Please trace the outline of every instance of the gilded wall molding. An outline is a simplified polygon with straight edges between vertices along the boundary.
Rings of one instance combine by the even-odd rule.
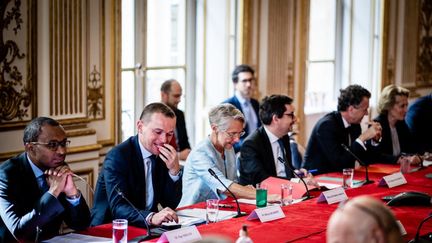
[[[432,86],[432,0],[420,0],[419,14],[418,29],[418,50],[417,63],[416,82],[416,86]]]
[[[92,70],[89,75],[89,79],[87,85],[87,107],[88,117],[95,120],[100,119],[104,119],[105,115],[104,110],[104,88],[105,88],[101,79],[101,74],[97,70],[95,64]]]
[[[33,52],[36,45],[35,33],[36,23],[35,19],[36,11],[36,3],[31,0],[25,1],[13,0],[0,1],[0,14],[1,18],[0,25],[0,119],[0,130],[4,130],[12,128],[21,127],[34,117],[34,113],[36,109],[35,102],[36,80],[35,60]]]

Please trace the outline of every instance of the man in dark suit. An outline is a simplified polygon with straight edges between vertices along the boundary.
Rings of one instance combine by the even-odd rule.
[[[306,150],[304,158],[304,167],[309,170],[314,169],[318,169],[317,174],[332,172],[340,172],[345,168],[354,168],[355,164],[355,158],[347,151],[343,148],[341,144],[345,144],[358,157],[367,164],[368,158],[368,153],[365,144],[366,141],[373,138],[378,141],[381,136],[381,127],[379,123],[375,122],[370,122],[370,126],[366,131],[362,133],[360,123],[364,116],[368,114],[370,92],[359,85],[351,85],[344,89],[340,89],[340,95],[338,99],[338,111],[329,113],[319,120],[312,131]]]
[[[183,111],[178,109],[178,105],[181,101],[182,92],[182,88],[179,82],[173,79],[171,79],[164,82],[161,86],[161,101],[165,104],[169,106],[174,112],[176,116],[176,126],[175,135],[176,141],[177,149],[179,153],[179,160],[186,160],[191,150],[190,144],[189,143],[188,138],[185,121],[185,117]]]
[[[235,90],[234,96],[224,101],[223,103],[229,103],[233,105],[243,113],[245,117],[246,122],[245,129],[245,134],[241,137],[239,142],[234,145],[235,152],[239,152],[242,144],[245,138],[259,127],[261,126],[261,122],[258,115],[259,106],[259,102],[255,99],[251,98],[255,79],[254,76],[254,70],[250,66],[242,64],[235,68],[232,74],[232,80],[234,84]]]
[[[115,218],[127,219],[130,225],[145,227],[146,223],[150,225],[160,225],[164,222],[179,221],[174,210],[177,206],[181,198],[181,174],[177,151],[169,143],[174,134],[176,119],[174,112],[163,103],[152,103],[145,107],[137,124],[138,135],[132,137],[112,149],[107,155],[97,182],[91,225],[98,225],[110,222]],[[121,193],[137,208],[139,213],[120,195]],[[165,208],[158,212],[158,203]]]
[[[58,122],[50,118],[44,117],[39,117],[32,120],[25,128],[23,140],[25,147],[25,152],[3,163],[0,167],[0,213],[1,217],[0,228],[0,242],[10,242],[14,241],[33,242],[52,237],[58,234],[62,222],[65,221],[70,228],[77,230],[84,230],[90,224],[90,211],[84,199],[71,178],[73,173],[64,161],[66,156],[66,147],[70,142],[66,137],[66,133]]]
[[[240,151],[239,164],[240,178],[239,183],[243,185],[254,185],[262,181],[271,176],[276,176],[290,179],[293,177],[292,170],[294,170],[291,161],[290,139],[288,135],[296,121],[296,117],[294,112],[295,108],[292,104],[292,99],[284,95],[272,95],[263,99],[260,108],[259,116],[264,125],[260,127],[251,134],[245,139]]]

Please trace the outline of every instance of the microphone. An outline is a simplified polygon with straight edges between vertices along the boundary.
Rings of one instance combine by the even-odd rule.
[[[422,227],[423,224],[427,221],[432,218],[432,214],[428,215],[426,218],[422,220],[417,229],[417,231],[414,239],[410,240],[408,243],[425,243],[430,242],[432,235],[431,233],[428,233],[427,235],[420,237],[420,231]]]
[[[218,177],[214,171],[210,168],[209,167],[208,172],[215,178],[216,178],[231,195],[234,199],[236,203],[237,207],[237,215],[233,218],[236,218],[241,217],[246,215],[246,214],[241,212],[240,207],[238,201],[238,199],[236,197],[226,186]]]
[[[161,234],[152,233],[148,224],[145,218],[141,213],[128,199],[123,193],[120,188],[118,188],[119,183],[117,183],[114,187],[114,189],[118,195],[124,199],[134,210],[140,216],[144,222],[146,228],[147,234],[143,236],[140,236],[132,240],[138,242],[139,242],[155,238],[160,237]]]
[[[368,171],[368,165],[358,158],[346,145],[342,143],[341,146],[352,156],[360,163],[360,165],[365,167],[365,180],[357,183],[356,184],[359,188],[360,186],[370,184],[375,182],[371,180],[369,180]]]
[[[309,189],[308,189],[307,185],[302,177],[298,174],[288,165],[286,165],[286,163],[286,162],[282,157],[278,157],[278,161],[284,164],[285,164],[285,168],[288,168],[295,176],[301,180],[306,190],[306,198],[303,200],[306,200],[312,198],[310,195]]]

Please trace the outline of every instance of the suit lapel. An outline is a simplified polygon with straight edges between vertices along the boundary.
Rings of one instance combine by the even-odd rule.
[[[259,133],[261,137],[260,140],[264,142],[263,147],[263,151],[264,167],[266,168],[267,172],[273,176],[276,176],[276,167],[274,162],[275,160],[273,156],[273,153],[270,141],[267,135],[263,126],[262,125],[259,129]]]

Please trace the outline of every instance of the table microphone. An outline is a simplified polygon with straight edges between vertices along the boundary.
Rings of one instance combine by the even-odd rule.
[[[420,231],[422,227],[423,224],[427,221],[432,218],[432,214],[426,217],[426,218],[422,220],[417,229],[417,231],[414,239],[411,240],[407,243],[425,243],[430,242],[431,237],[432,237],[431,233],[428,234],[424,236],[420,237]]]
[[[306,200],[312,198],[310,195],[309,189],[308,189],[307,185],[302,177],[297,174],[289,165],[286,165],[285,168],[288,168],[295,176],[301,180],[306,190],[306,198],[302,200]],[[286,162],[282,157],[278,157],[279,162],[284,163],[282,164],[286,164]]]
[[[135,238],[133,241],[139,242],[155,238],[160,237],[160,234],[156,234],[151,232],[150,227],[147,222],[145,218],[141,213],[128,199],[123,193],[120,188],[118,188],[119,183],[117,183],[114,187],[115,190],[117,194],[123,198],[134,210],[143,220],[146,228],[147,233],[146,235]]]
[[[342,143],[341,146],[352,156],[360,163],[360,165],[365,167],[365,180],[360,182],[356,183],[356,185],[360,186],[373,183],[375,181],[369,180],[368,171],[368,165],[358,158],[346,145]]]
[[[236,218],[241,217],[246,215],[246,214],[241,212],[240,207],[238,201],[238,199],[236,197],[226,186],[218,177],[214,171],[210,168],[209,167],[208,171],[211,175],[219,181],[223,186],[231,195],[234,199],[236,203],[237,207],[237,215],[233,218]]]

